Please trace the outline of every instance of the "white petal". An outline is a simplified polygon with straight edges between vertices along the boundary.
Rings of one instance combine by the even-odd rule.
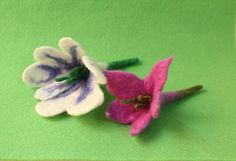
[[[76,85],[72,88],[66,93],[60,95],[54,98],[43,101],[37,104],[35,108],[38,114],[45,117],[49,117],[57,115],[61,113],[65,112],[66,109],[74,105],[74,103],[80,94],[80,90],[78,90],[78,89],[80,85],[78,85],[80,84]]]
[[[55,66],[59,66],[63,67],[67,66],[72,63],[72,59],[70,55],[67,53],[66,53],[54,48],[46,46],[44,46],[42,47],[36,48],[34,52],[34,57],[36,61],[40,62],[44,62],[52,64]]]
[[[34,63],[26,68],[23,73],[22,78],[23,82],[30,86],[35,87],[39,87],[43,85],[49,84],[53,79],[61,73],[61,69],[57,67],[46,64],[38,63]]]
[[[45,100],[50,99],[66,91],[72,87],[72,85],[68,85],[63,82],[54,82],[50,84],[42,87],[37,90],[34,97],[37,99],[41,100]]]
[[[90,77],[86,83],[85,82],[81,82],[76,85],[68,91],[57,96],[57,97],[43,101],[41,102],[36,105],[36,111],[37,111],[39,115],[46,117],[54,116],[63,112],[66,111],[71,115],[76,116],[82,115],[87,113],[93,109],[100,106],[103,103],[104,99],[104,95],[93,77]]]
[[[75,41],[71,38],[64,37],[66,38],[62,38],[59,40],[59,44],[58,44],[60,48],[66,52],[71,54],[72,58],[77,58],[75,59],[79,60],[84,56],[86,55],[85,52],[81,46],[80,48],[80,45]]]
[[[98,84],[94,81],[93,82],[91,88],[91,90],[86,97],[78,101],[78,98],[74,105],[66,109],[66,110],[69,115],[75,116],[79,116],[85,114],[89,112],[97,107],[99,107],[104,101],[104,95]],[[81,87],[80,91],[81,89],[80,93],[82,93],[82,89],[83,90]]]
[[[106,84],[107,82],[107,80],[102,70],[96,61],[91,58],[87,56],[84,56],[82,59],[83,62],[86,67],[91,71],[95,78],[97,82],[97,83],[102,84]]]
[[[62,106],[61,103],[48,104],[48,103],[43,101],[43,102],[38,103],[35,108],[36,112],[41,116],[46,117],[50,117],[55,116],[64,112],[65,112],[66,108],[66,106]]]
[[[102,63],[98,62],[98,64],[101,70],[103,71],[107,70],[108,66],[108,64],[106,63]]]

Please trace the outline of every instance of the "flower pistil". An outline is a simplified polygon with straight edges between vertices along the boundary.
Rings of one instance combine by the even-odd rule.
[[[122,99],[121,102],[125,104],[133,104],[135,108],[142,108],[149,107],[150,104],[152,99],[152,96],[148,95],[139,95],[139,96],[133,99]]]

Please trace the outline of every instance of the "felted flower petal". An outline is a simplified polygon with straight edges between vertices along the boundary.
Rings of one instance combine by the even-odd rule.
[[[42,87],[38,89],[37,90],[34,97],[39,100],[45,100],[50,99],[70,89],[73,85],[69,84],[71,85],[66,84],[63,82],[54,82],[50,84]]]
[[[100,68],[104,73],[105,69],[106,71],[108,67],[108,64],[106,63],[102,63],[98,62],[98,64]]]
[[[119,101],[120,100],[114,100],[116,101],[112,101],[112,102],[109,106],[106,112],[106,116],[109,118],[122,124],[127,124],[131,123],[135,116],[138,111],[139,110],[133,107],[135,106],[128,104],[124,104]]]
[[[130,132],[132,136],[136,136],[137,135],[145,129],[152,119],[150,112],[146,109],[141,109],[143,110],[139,112],[139,116],[138,114],[135,119],[132,121],[131,130]]]
[[[107,78],[107,88],[109,91],[110,92],[119,99],[131,99],[135,98],[139,95],[145,94],[143,81],[133,74],[127,72],[119,71],[106,71],[105,74]]]
[[[76,99],[80,94],[80,90],[79,89],[81,85],[81,83],[77,83],[79,84],[74,85],[68,90],[66,92],[62,93],[55,97],[51,99],[45,100],[38,103],[35,108],[38,114],[45,117],[49,117],[57,115],[66,111],[67,108],[71,107],[74,103]]]
[[[79,95],[75,100],[66,110],[69,115],[75,116],[79,116],[85,114],[98,107],[104,102],[104,95],[102,91],[97,83],[94,78],[90,76],[89,80],[87,81],[85,85],[82,86],[79,90]]]
[[[84,64],[91,72],[94,76],[97,82],[97,83],[102,84],[106,84],[107,82],[107,80],[101,68],[97,62],[96,64],[96,61],[91,58],[87,56],[83,56],[82,59],[82,60]]]
[[[70,38],[64,37],[66,38],[62,38],[59,40],[59,44],[58,44],[60,48],[71,55],[73,63],[72,61],[72,63],[76,65],[77,64],[78,64],[81,58],[86,55],[84,49],[83,51],[83,47],[82,49],[79,44],[71,38]]]
[[[72,59],[70,55],[67,53],[61,51],[57,49],[50,47],[45,46],[37,48],[36,48],[34,52],[34,57],[36,61],[40,62],[44,62],[49,64],[53,64],[54,66],[58,66],[64,68],[68,67],[72,63]]]
[[[151,71],[151,73],[145,78],[144,83],[145,91],[151,94],[154,92],[154,88],[155,88],[160,91],[162,90],[167,79],[169,66],[173,59],[173,57],[170,57],[166,59],[158,62],[153,68]]]
[[[165,83],[167,79],[169,66],[173,59],[173,57],[170,57],[157,63],[154,67],[151,72],[144,81],[145,91],[153,95],[153,98],[150,107],[150,111],[153,118],[159,117],[158,116],[160,110],[161,102],[161,100],[160,95]]]
[[[43,85],[49,84],[53,79],[61,73],[61,69],[57,67],[46,64],[39,63],[35,63],[27,67],[24,71],[22,77],[23,82],[30,86],[35,87],[39,87]]]
[[[153,118],[157,118],[159,116],[161,105],[161,92],[158,90],[154,90],[152,101],[150,105],[150,109],[149,109],[151,114]]]

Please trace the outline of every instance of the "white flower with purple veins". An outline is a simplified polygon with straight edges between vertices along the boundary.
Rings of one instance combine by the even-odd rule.
[[[22,78],[26,84],[32,87],[39,87],[36,92],[34,97],[41,101],[36,106],[36,110],[39,115],[46,117],[57,115],[66,111],[70,115],[77,116],[85,114],[97,107],[99,107],[104,101],[104,95],[98,84],[106,84],[107,80],[104,74],[105,70],[117,69],[119,68],[137,63],[139,59],[132,59],[109,63],[98,63],[86,55],[83,49],[79,45],[79,44],[70,38],[62,38],[59,42],[59,46],[63,51],[54,48],[45,46],[37,48],[34,53],[34,58],[36,62],[25,69]]]

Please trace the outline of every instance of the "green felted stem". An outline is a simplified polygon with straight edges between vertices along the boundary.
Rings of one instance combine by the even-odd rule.
[[[66,84],[69,84],[74,83],[78,81],[85,80],[88,78],[89,74],[89,70],[84,66],[80,66],[78,67],[77,67],[71,70],[68,74],[68,75],[56,78],[55,81],[59,82],[61,81],[65,81]]]
[[[71,77],[65,76],[61,76],[63,77],[59,77],[54,80],[58,82],[59,82],[69,79]]]
[[[195,85],[197,86],[192,86],[192,87],[181,90],[176,91],[172,92],[163,92],[162,95],[162,104],[166,104],[171,103],[184,98],[193,94],[202,89],[204,87],[201,85]]]
[[[90,71],[84,66],[83,70],[80,72],[81,71],[77,71],[79,72],[77,76],[73,78],[77,78],[77,80],[87,80],[87,79],[89,75]]]
[[[181,97],[182,98],[190,95],[193,94],[198,91],[202,89],[204,87],[201,85],[197,85],[195,86],[181,90],[178,90],[177,93],[179,93]]]
[[[65,80],[64,84],[65,83],[66,84],[71,84],[76,82],[80,80],[76,78],[72,78]]]
[[[139,59],[137,58],[131,58],[129,59],[122,60],[118,61],[115,61],[108,63],[108,68],[106,69],[110,70],[113,70],[122,69],[122,68],[137,64],[139,61]]]
[[[78,67],[77,67],[73,69],[68,73],[69,77],[78,77],[83,71],[85,67],[84,66],[80,66]]]

